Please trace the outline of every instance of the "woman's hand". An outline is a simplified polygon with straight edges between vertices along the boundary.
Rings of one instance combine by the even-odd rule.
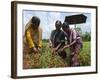
[[[57,50],[57,48],[53,48],[53,51],[56,52]]]
[[[69,48],[70,46],[71,45],[67,45],[63,48]]]
[[[56,54],[57,50],[57,48],[52,48],[52,54]]]
[[[34,47],[33,50],[33,52],[38,53],[38,49]]]
[[[41,48],[39,46],[38,48],[38,52],[41,52]]]
[[[64,46],[64,47],[60,49],[60,51],[64,51],[63,50],[70,47],[71,46],[68,45]]]

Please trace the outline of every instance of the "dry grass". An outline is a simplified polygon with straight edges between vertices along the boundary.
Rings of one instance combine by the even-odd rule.
[[[56,68],[61,67],[65,67],[67,64],[67,67],[70,63],[70,54],[68,50],[66,50],[68,54],[67,53],[67,57],[66,61],[62,60],[60,56],[56,55],[55,56],[51,54],[51,49],[47,46],[47,42],[43,42],[43,45],[42,50],[40,54],[36,54],[32,53],[30,54],[24,53],[23,60],[23,68],[26,69],[41,68],[54,68],[58,67]],[[90,42],[84,42],[84,44],[83,48],[80,53],[79,57],[81,66],[86,66],[90,65],[90,61],[91,63],[90,58]]]

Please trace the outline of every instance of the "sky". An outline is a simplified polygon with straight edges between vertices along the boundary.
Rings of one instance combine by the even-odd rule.
[[[55,24],[56,20],[59,20],[63,23],[65,19],[65,16],[69,16],[79,14],[85,14],[83,15],[87,16],[87,18],[86,23],[78,24],[76,26],[80,27],[83,33],[87,32],[91,32],[91,14],[89,13],[81,13],[73,12],[75,13],[69,12],[59,12],[45,11],[41,11],[27,10],[23,10],[23,14],[22,12],[23,18],[21,19],[23,19],[22,23],[23,21],[23,28],[25,31],[25,25],[29,22],[32,17],[32,16],[36,16],[40,18],[41,21],[40,26],[41,27],[43,31],[42,35],[42,39],[48,39],[50,37],[51,31],[55,29]],[[74,28],[75,25],[71,25],[69,26]]]

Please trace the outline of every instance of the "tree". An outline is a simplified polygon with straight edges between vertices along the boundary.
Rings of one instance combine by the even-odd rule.
[[[87,32],[83,33],[80,27],[81,26],[75,28],[75,30],[79,32],[82,37],[83,41],[90,41],[91,39],[91,32]]]
[[[82,35],[83,41],[90,41],[91,39],[91,33],[89,32],[84,32],[86,33]]]
[[[79,32],[80,35],[82,35],[82,31],[80,27],[76,27],[75,29],[78,33]]]

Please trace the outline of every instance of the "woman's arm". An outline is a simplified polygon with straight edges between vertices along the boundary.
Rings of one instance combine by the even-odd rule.
[[[33,48],[34,46],[33,39],[32,41],[31,35],[29,30],[27,30],[26,33],[25,37],[26,35],[26,39],[30,48]]]
[[[39,28],[39,36],[38,40],[39,38],[38,42],[39,41],[38,45],[41,49],[42,45],[42,30],[43,29]]]
[[[76,40],[73,41],[73,42],[64,46],[63,49],[67,48],[71,46],[75,43],[76,43]]]

